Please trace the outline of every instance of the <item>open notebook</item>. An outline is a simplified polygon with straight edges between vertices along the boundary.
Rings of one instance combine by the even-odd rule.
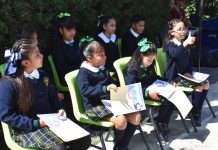
[[[182,78],[192,82],[199,83],[205,82],[209,76],[209,74],[206,74],[198,72],[192,72],[192,74],[193,78],[190,78],[181,74],[178,73],[178,75],[182,77]]]
[[[45,122],[48,126],[52,132],[53,132],[64,141],[66,142],[81,138],[85,136],[89,135],[89,132],[88,132],[72,121],[66,117],[62,116],[60,116],[56,113],[51,113],[53,114],[42,114],[36,115]]]
[[[134,83],[136,84],[132,84],[124,86],[118,87],[117,91],[111,91],[110,96],[110,100],[102,100],[102,102],[115,116],[119,115],[126,114],[139,111],[144,110],[146,109],[143,96],[142,93],[141,83]]]
[[[164,97],[175,105],[180,112],[184,119],[186,117],[192,108],[193,107],[189,100],[185,94],[181,89],[175,87],[168,82],[160,80],[156,80],[153,84],[148,87],[147,90],[152,90],[156,92],[160,95]]]

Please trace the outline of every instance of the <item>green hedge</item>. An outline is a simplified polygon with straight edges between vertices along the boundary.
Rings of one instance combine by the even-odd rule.
[[[0,52],[1,54],[4,47],[10,47],[14,43],[17,33],[21,30],[22,25],[31,23],[37,27],[39,33],[40,43],[43,49],[45,46],[46,40],[48,36],[48,29],[52,26],[51,21],[59,12],[67,12],[71,13],[74,18],[78,21],[77,34],[79,36],[87,34],[92,35],[96,35],[96,29],[97,19],[100,14],[109,15],[114,16],[117,21],[117,32],[118,36],[123,34],[127,29],[130,25],[130,19],[132,15],[137,13],[142,14],[146,17],[146,35],[152,39],[154,39],[155,35],[160,31],[161,31],[167,20],[169,15],[169,6],[167,1],[159,0],[0,0]]]

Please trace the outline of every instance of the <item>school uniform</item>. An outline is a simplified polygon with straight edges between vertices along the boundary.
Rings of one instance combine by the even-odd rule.
[[[150,67],[140,67],[140,70],[132,69],[126,70],[124,73],[125,83],[127,84],[131,84],[139,82],[141,82],[142,88],[142,92],[144,96],[145,99],[150,99],[149,95],[149,91],[147,89],[152,83],[158,79],[163,80],[167,80],[163,78],[154,74],[152,76],[152,66],[148,66]],[[157,122],[159,122],[167,124],[169,123],[170,117],[174,108],[173,104],[170,102],[166,100],[165,99],[159,109],[159,113],[158,115]],[[138,73],[139,72],[139,75]]]
[[[165,48],[166,52],[167,63],[166,78],[168,78],[170,80],[174,80],[178,77],[178,73],[183,74],[188,73],[192,74],[193,69],[192,68],[192,59],[189,50],[184,47],[182,43],[175,39],[174,39],[170,41],[169,41]]]
[[[84,61],[81,66],[77,77],[77,81],[78,85],[83,101],[83,106],[88,116],[95,120],[98,120],[103,118],[107,116],[112,116],[112,113],[105,107],[101,101],[103,99],[110,99],[110,94],[106,89],[109,84],[114,83],[112,79],[108,74],[106,70],[103,66],[99,67],[100,68],[93,67],[90,65],[85,61]]]
[[[70,41],[63,41],[57,49],[56,47],[56,51],[55,49],[52,54],[55,66],[56,67],[59,78],[62,84],[66,86],[67,85],[64,76],[68,73],[79,68],[81,62],[82,54],[80,50],[79,45],[77,41],[72,40]]]
[[[23,115],[19,113],[17,104],[18,102],[18,96],[20,92],[18,88],[14,79],[9,79],[9,77],[4,77],[0,82],[0,104],[1,102],[0,109],[0,120],[8,124],[12,127],[12,133],[14,141],[19,145],[23,147],[31,147],[43,149],[47,149],[52,147],[56,145],[59,145],[63,143],[63,141],[47,127],[43,128],[38,128],[40,127],[36,123],[38,119],[37,114],[42,114],[57,113],[61,108],[61,106],[57,96],[57,92],[55,86],[51,84],[47,75],[43,71],[39,70],[34,70],[31,74],[23,73],[32,90],[34,96],[32,105],[29,112],[27,114]],[[87,136],[80,139],[76,140],[70,142],[69,145],[77,146],[82,143],[86,146],[90,144],[90,138],[91,137]]]
[[[122,39],[122,55],[123,57],[132,56],[137,47],[138,42],[142,39],[142,36],[134,31],[131,27],[123,36]]]
[[[192,67],[192,59],[189,50],[182,45],[184,44],[180,42],[175,38],[170,41],[167,44],[165,48],[166,51],[167,63],[166,77],[170,80],[176,80],[178,85],[184,87],[189,87],[194,88],[200,85],[192,83],[180,78],[178,75],[178,73],[182,74],[183,75],[186,73],[190,73],[191,75],[193,70]],[[197,126],[201,126],[201,112],[203,104],[207,94],[208,90],[204,90],[201,92],[194,91],[192,94],[192,103],[193,107],[191,112],[192,112],[194,119],[195,122]]]
[[[114,34],[112,34],[110,38],[107,38],[103,32],[99,33],[97,37],[94,39],[97,41],[104,47],[106,58],[107,56],[107,60],[105,66],[105,67],[111,71],[115,70],[114,69],[113,65],[114,61],[116,61],[119,57],[119,53],[118,48],[115,42],[116,42],[116,35]]]

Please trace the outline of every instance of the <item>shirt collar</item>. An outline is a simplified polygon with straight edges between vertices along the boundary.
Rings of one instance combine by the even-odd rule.
[[[111,41],[114,43],[116,39],[116,35],[113,33],[110,38],[106,37],[104,33],[102,32],[97,35],[106,43],[109,43]]]
[[[69,41],[63,41],[67,44],[69,44],[74,42],[74,39],[73,39]]]
[[[100,71],[98,70],[105,70],[105,67],[104,66],[96,67],[91,66],[87,61],[84,61],[81,65],[82,68],[85,68],[91,71],[96,73]]]
[[[130,32],[137,38],[139,35],[139,34],[135,32],[132,28],[130,28]]]
[[[178,46],[180,46],[182,43],[175,38],[174,37],[172,41],[175,43],[173,44],[176,44]]]
[[[39,79],[39,72],[36,68],[35,71],[34,69],[32,73],[30,73],[30,74],[24,71],[24,74],[25,78],[35,79]]]

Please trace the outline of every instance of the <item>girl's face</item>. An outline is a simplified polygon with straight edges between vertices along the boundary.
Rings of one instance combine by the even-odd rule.
[[[115,19],[110,19],[108,23],[103,25],[103,27],[105,31],[105,33],[109,34],[110,35],[114,33],[115,33],[116,29],[116,23]]]
[[[43,63],[43,56],[40,52],[38,46],[35,46],[34,50],[33,50],[30,52],[28,57],[30,58],[27,60],[23,60],[24,63],[21,64],[23,64],[25,69],[28,70],[33,71],[35,69],[41,68]]]
[[[99,51],[95,53],[94,52],[92,56],[88,56],[88,62],[94,67],[104,66],[106,61],[105,51],[104,50],[102,46],[98,46],[98,48],[102,49],[100,51],[98,50]],[[96,46],[95,44],[94,46]]]
[[[175,24],[171,32],[171,35],[179,41],[182,41],[185,37],[186,32],[187,30],[183,22],[179,22]]]
[[[156,54],[151,54],[153,55],[144,56],[142,53],[141,56],[141,64],[145,67],[149,67],[153,62],[156,57]]]
[[[60,32],[63,38],[63,40],[68,41],[72,40],[73,39],[74,39],[76,33],[76,29],[74,28],[70,29],[66,28],[59,28],[59,32]]]
[[[133,30],[137,33],[139,34],[143,33],[145,26],[144,28],[145,24],[145,21],[140,21],[137,23],[133,23],[132,26]]]

